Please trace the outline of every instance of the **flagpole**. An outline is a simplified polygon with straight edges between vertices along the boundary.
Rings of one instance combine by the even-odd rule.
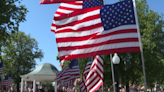
[[[74,79],[71,79],[71,92],[73,89],[73,85],[72,80]]]
[[[68,88],[69,90],[68,91],[70,92],[70,86],[69,88],[70,84],[69,86],[70,82],[69,80],[68,84]],[[69,67],[69,63],[67,61],[67,63]]]
[[[79,63],[79,74],[80,76],[81,68],[81,60]],[[81,92],[80,85],[79,88],[80,90],[79,91]]]
[[[116,92],[115,86],[115,82],[114,73],[113,65],[112,58],[112,54],[110,54],[111,67],[112,73],[113,86],[113,91]]]
[[[144,58],[143,51],[141,38],[140,31],[139,23],[138,16],[136,8],[136,5],[135,0],[133,0],[134,11],[135,15],[135,19],[136,21],[138,34],[140,43],[141,56],[142,62],[143,72],[144,78],[145,92],[147,92],[146,76],[145,69]]]
[[[102,82],[102,92],[104,92],[104,86]]]
[[[104,92],[104,83],[103,85],[104,81],[102,84],[102,92]],[[101,55],[100,56],[103,60],[103,55]]]

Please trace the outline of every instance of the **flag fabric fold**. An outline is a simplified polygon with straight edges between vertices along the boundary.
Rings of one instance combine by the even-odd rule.
[[[89,89],[89,92],[94,92],[100,88],[101,85],[102,87],[103,81],[103,62],[102,58],[98,55],[96,55],[92,64],[89,72],[86,78],[85,85],[87,88],[88,91]]]
[[[135,19],[133,4],[132,0],[125,0],[127,1],[122,1],[111,5],[107,5],[94,7],[83,9],[67,14],[65,14],[61,16],[55,16],[54,18],[56,26],[56,28],[55,35],[58,48],[59,54],[61,60],[66,60],[78,58],[82,58],[89,57],[97,55],[101,55],[114,53],[133,52],[140,52],[140,45],[139,36]]]
[[[102,6],[104,2],[102,1],[104,0],[85,0],[83,1],[79,1],[67,3],[61,3],[59,7],[56,12],[55,11],[54,17],[60,16],[71,13],[75,11],[87,8],[99,6]],[[51,31],[54,32],[55,32],[56,28],[55,20],[53,20],[51,27]]]
[[[86,81],[87,74],[88,74],[92,63],[91,59],[90,58],[86,65],[82,75],[82,79],[80,80],[79,86],[82,92],[87,92],[87,89],[85,85],[85,81]],[[91,58],[91,57],[90,57]]]
[[[101,86],[103,82],[103,62],[102,58],[98,55],[94,58],[93,62],[89,62],[87,63],[83,73],[82,78],[80,81],[79,85],[81,89],[82,92],[88,92],[86,91],[93,92],[94,92],[99,89],[100,85]]]
[[[76,88],[78,80],[78,79],[77,77],[74,81],[74,85]]]

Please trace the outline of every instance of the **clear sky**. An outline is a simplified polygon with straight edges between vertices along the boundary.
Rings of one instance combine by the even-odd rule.
[[[56,56],[58,55],[58,52],[55,38],[55,34],[52,32],[50,30],[51,25],[53,17],[55,12],[59,6],[59,4],[55,4],[39,5],[39,2],[42,0],[23,0],[22,3],[23,4],[26,6],[29,11],[26,17],[27,21],[24,22],[20,24],[19,30],[22,31],[23,31],[27,34],[31,34],[31,37],[35,38],[39,44],[38,44],[40,49],[42,49],[44,53],[44,59],[43,57],[42,61],[38,60],[36,60],[38,65],[36,65],[36,67],[44,63],[50,63],[54,65],[58,70],[60,70],[62,69],[58,66],[60,65],[59,61],[56,60]],[[162,13],[164,14],[164,0],[147,0],[147,2],[151,10],[154,10],[155,12]],[[116,2],[120,0],[106,0],[105,3],[107,4],[111,4]]]

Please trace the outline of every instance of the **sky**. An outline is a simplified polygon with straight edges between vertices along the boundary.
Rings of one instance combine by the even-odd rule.
[[[42,60],[36,59],[36,63],[37,63],[36,67],[39,65],[46,63],[48,63],[53,64],[60,72],[61,68],[61,67],[58,66],[60,65],[59,61],[56,60],[56,56],[58,55],[57,45],[56,44],[55,33],[51,32],[50,30],[53,17],[55,12],[59,6],[59,4],[53,4],[39,5],[39,2],[42,0],[23,0],[22,2],[28,10],[29,12],[27,13],[26,20],[28,20],[20,24],[19,31],[22,31],[26,33],[24,34],[30,34],[32,38],[35,38],[38,43],[39,48],[43,50],[44,54],[44,56]],[[147,0],[147,2],[151,10],[156,11],[154,12],[163,13],[164,15],[164,0]],[[105,3],[108,4],[112,4],[117,2],[120,0],[106,0]]]

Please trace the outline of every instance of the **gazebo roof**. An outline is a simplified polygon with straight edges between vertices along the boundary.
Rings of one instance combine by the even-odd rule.
[[[35,79],[37,81],[43,81],[47,82],[54,81],[55,77],[56,79],[56,74],[58,71],[55,66],[52,66],[54,65],[47,63],[45,63],[41,65],[36,68],[36,69],[29,73],[24,75],[21,75],[21,78],[23,78],[23,80],[32,81]]]

